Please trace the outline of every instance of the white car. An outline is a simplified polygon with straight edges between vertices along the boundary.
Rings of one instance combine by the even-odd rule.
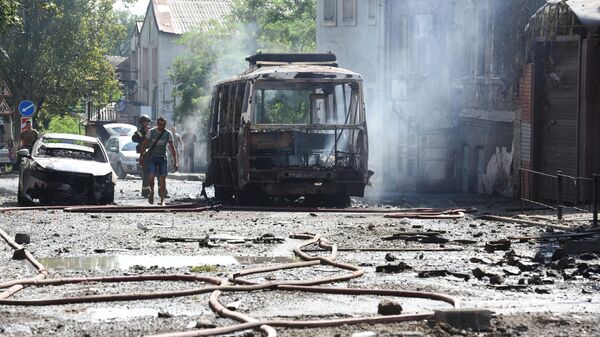
[[[55,133],[48,133],[41,136],[34,145],[31,154],[27,148],[18,151],[19,156],[24,157],[20,169],[18,196],[19,205],[32,205],[36,199],[42,204],[105,204],[112,203],[114,199],[114,188],[117,178],[110,165],[104,147],[97,138],[79,135]]]
[[[141,172],[141,168],[138,162],[139,155],[136,151],[136,143],[132,141],[131,136],[117,136],[115,137],[111,137],[106,143],[106,147],[110,164],[118,177],[122,179],[128,174],[138,174]]]

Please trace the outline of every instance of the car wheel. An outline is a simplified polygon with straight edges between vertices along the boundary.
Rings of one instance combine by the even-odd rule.
[[[124,179],[126,175],[125,171],[124,171],[121,163],[118,163],[116,173],[119,179]]]
[[[18,189],[17,200],[19,206],[30,206],[32,205],[31,201],[24,196],[23,190],[22,179],[19,179]]]

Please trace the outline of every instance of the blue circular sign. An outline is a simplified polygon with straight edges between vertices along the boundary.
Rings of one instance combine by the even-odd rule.
[[[24,101],[19,102],[18,109],[22,116],[26,117],[31,116],[34,114],[36,108],[35,107],[34,103],[28,100],[24,100]]]

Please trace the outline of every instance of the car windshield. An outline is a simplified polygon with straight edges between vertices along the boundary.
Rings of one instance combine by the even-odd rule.
[[[327,124],[331,125],[340,124],[350,125],[361,123],[358,111],[359,103],[359,83],[354,81],[342,83],[336,82],[295,82],[273,81],[258,81],[255,88],[255,105],[253,117],[254,124]]]
[[[136,143],[134,142],[128,142],[122,147],[121,151],[135,151],[136,149]]]
[[[106,163],[107,160],[101,148],[101,145],[96,142],[90,142],[81,140],[77,140],[65,138],[42,138],[35,150],[35,156],[40,157],[65,158],[77,160],[95,161],[98,162]]]

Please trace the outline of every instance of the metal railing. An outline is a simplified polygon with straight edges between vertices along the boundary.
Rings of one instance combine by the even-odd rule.
[[[554,175],[527,169],[520,168],[520,192],[521,208],[523,211],[524,205],[524,201],[530,203],[556,210],[557,219],[561,220],[563,217],[563,210],[567,208],[583,212],[593,212],[593,225],[598,227],[598,213],[600,194],[600,175],[594,174],[592,178],[571,176],[558,171]]]

